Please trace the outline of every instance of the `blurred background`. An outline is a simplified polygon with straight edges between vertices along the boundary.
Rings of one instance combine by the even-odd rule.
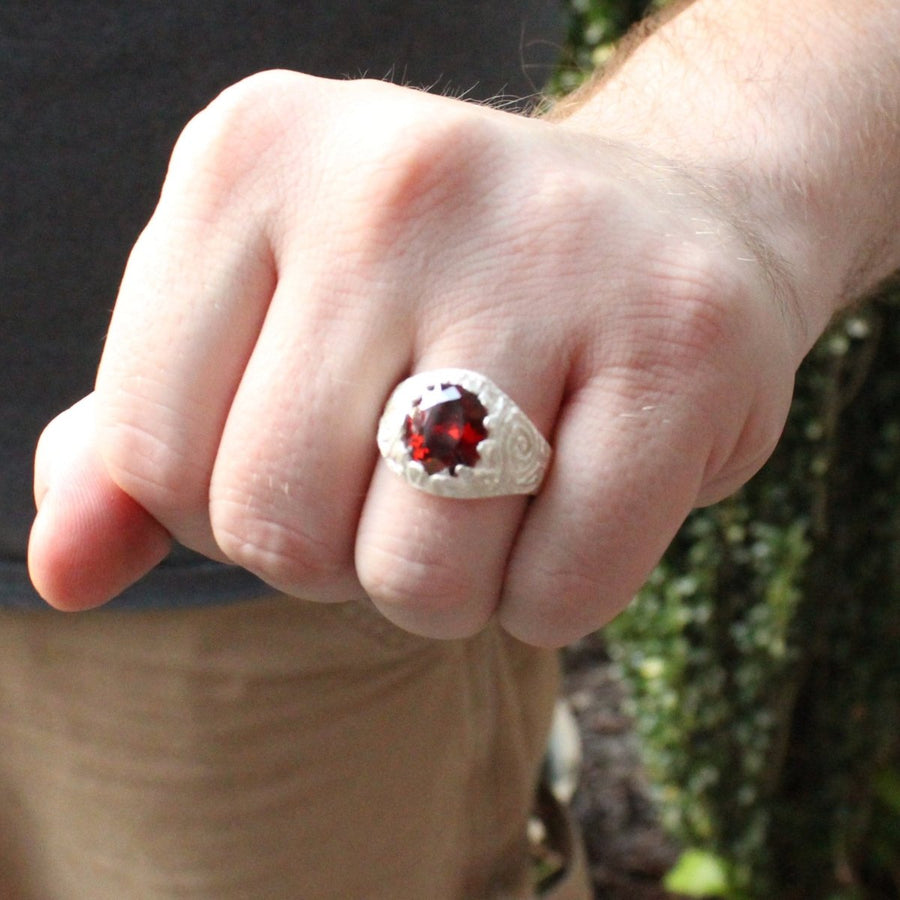
[[[655,900],[671,896],[779,900],[877,900],[900,897],[900,331],[900,289],[894,283],[834,323],[800,369],[792,412],[779,448],[762,472],[736,496],[692,515],[643,592],[612,626],[572,647],[566,654],[568,695],[581,731],[585,757],[575,807],[583,826],[598,896],[611,900]],[[636,20],[666,4],[639,0],[569,0],[570,32],[555,90],[568,91],[611,57],[617,41]]]

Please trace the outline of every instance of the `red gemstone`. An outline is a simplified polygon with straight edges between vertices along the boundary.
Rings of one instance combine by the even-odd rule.
[[[412,459],[421,463],[429,475],[446,470],[454,476],[459,465],[474,467],[480,458],[477,449],[479,443],[487,437],[487,430],[483,421],[488,413],[475,394],[455,384],[441,384],[429,387],[413,405],[413,411],[405,419],[404,441]]]

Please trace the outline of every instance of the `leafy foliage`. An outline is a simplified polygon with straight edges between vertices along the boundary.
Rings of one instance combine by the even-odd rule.
[[[900,897],[900,423],[900,290],[895,286],[833,325],[799,371],[794,404],[781,444],[767,466],[737,495],[714,507],[694,512],[632,606],[606,630],[611,648],[631,689],[632,707],[664,822],[695,854],[672,876],[686,893],[693,873],[703,873],[695,895],[784,899],[811,897],[848,900]],[[558,83],[561,89],[573,88],[590,68],[603,63],[617,39],[651,4],[629,0],[572,0],[571,47]]]
[[[737,495],[712,508],[695,511],[632,607],[608,629],[611,644],[633,693],[634,712],[666,825],[690,844],[711,849],[729,859],[733,888],[754,897],[894,897],[900,892],[900,679],[898,579],[900,520],[900,294],[887,294],[837,324],[815,349],[799,375],[795,403],[781,446],[765,469]]]

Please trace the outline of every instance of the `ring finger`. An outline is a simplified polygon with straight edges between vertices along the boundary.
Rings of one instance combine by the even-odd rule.
[[[528,502],[525,496],[500,496],[469,499],[432,495],[413,488],[382,464],[376,470],[360,520],[356,549],[356,568],[364,588],[383,614],[401,627],[427,636],[447,638],[469,636],[483,627],[495,611],[502,587],[506,564]],[[483,372],[517,403],[544,436],[550,433],[563,386],[548,379],[539,360],[548,358],[546,346],[541,353],[527,351],[528,338],[517,340],[508,337],[478,344],[480,354],[461,333],[448,335],[417,361],[416,372],[426,372],[449,365],[469,365]],[[475,358],[488,350],[491,364]]]

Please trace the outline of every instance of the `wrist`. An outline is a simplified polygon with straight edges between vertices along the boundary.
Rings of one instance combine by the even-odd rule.
[[[747,239],[749,246],[782,286],[804,324],[806,351],[836,310],[865,294],[900,265],[900,100],[897,47],[900,8],[889,2],[865,0],[851,17],[841,14],[839,2],[804,0],[788,5],[762,0],[725,4],[699,0],[636,47],[605,77],[551,115],[564,126],[641,146],[700,182]]]

